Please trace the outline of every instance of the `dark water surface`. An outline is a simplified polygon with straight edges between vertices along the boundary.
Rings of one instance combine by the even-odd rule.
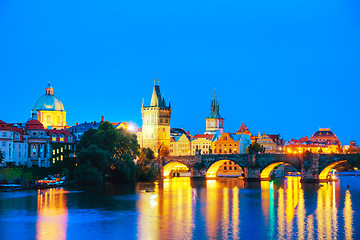
[[[360,177],[342,176],[338,182],[322,184],[322,188],[313,184],[301,184],[297,176],[270,182],[248,183],[238,179],[200,180],[193,181],[188,178],[177,178],[166,180],[160,184],[146,184],[77,188],[64,188],[0,193],[0,239],[79,239],[83,240],[94,239],[258,239],[360,239]],[[155,193],[147,193],[143,190],[149,187],[155,188]]]

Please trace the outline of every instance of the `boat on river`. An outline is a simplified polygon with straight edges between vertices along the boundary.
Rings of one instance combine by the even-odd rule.
[[[18,184],[10,184],[6,183],[4,184],[0,184],[0,190],[3,192],[9,192],[18,190],[22,190],[24,187],[22,185]]]
[[[55,177],[57,176],[51,176],[51,175],[43,179],[37,180],[36,179],[35,185],[37,189],[48,188],[63,186],[65,182],[65,177],[59,177],[61,176]]]

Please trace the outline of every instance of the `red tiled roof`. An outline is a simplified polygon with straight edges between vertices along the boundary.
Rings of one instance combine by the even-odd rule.
[[[48,135],[55,134],[70,134],[72,133],[68,130],[62,129],[57,130],[59,129],[50,129],[52,130],[48,129],[50,130],[45,130],[50,134]]]
[[[211,140],[213,138],[214,134],[195,134],[193,138],[193,140],[200,138],[206,138]]]
[[[30,121],[26,123],[25,128],[26,130],[31,129],[44,129],[43,125],[40,121],[32,119],[31,121],[30,119]]]

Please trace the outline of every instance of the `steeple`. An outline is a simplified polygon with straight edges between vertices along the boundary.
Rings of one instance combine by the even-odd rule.
[[[214,96],[212,101],[211,102],[211,113],[209,117],[207,118],[217,118],[222,119],[222,118],[219,113],[219,103],[216,96],[216,90],[214,90]]]
[[[155,106],[159,107],[160,106],[161,98],[160,89],[158,85],[154,85],[151,101],[150,106],[153,107]]]
[[[150,107],[154,107],[167,108],[166,103],[164,97],[162,97],[160,91],[160,87],[158,85],[154,85],[152,96],[151,100]]]
[[[50,82],[49,82],[47,87],[45,89],[45,94],[48,95],[53,95],[53,89],[50,84]]]

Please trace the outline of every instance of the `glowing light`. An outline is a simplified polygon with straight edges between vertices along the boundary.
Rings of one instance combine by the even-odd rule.
[[[208,170],[207,170],[206,174],[206,178],[215,178],[217,177],[217,173],[219,169],[225,162],[230,161],[228,160],[222,160],[218,161],[212,164]],[[240,165],[239,168],[240,170]]]
[[[164,166],[163,176],[166,178],[170,177],[170,174],[173,169],[178,169],[185,170],[189,171],[189,168],[185,165],[181,163],[177,162],[171,162],[173,163],[169,163]]]
[[[273,163],[268,166],[264,169],[263,170],[260,175],[261,180],[269,180],[271,179],[270,175],[273,170],[277,167],[283,163],[284,162],[275,162],[277,163]]]
[[[337,165],[346,161],[347,160],[343,160],[341,161],[335,162],[331,164],[322,170],[320,174],[319,175],[319,180],[322,181],[327,181],[328,179],[328,175],[329,173],[332,169],[333,168]]]

